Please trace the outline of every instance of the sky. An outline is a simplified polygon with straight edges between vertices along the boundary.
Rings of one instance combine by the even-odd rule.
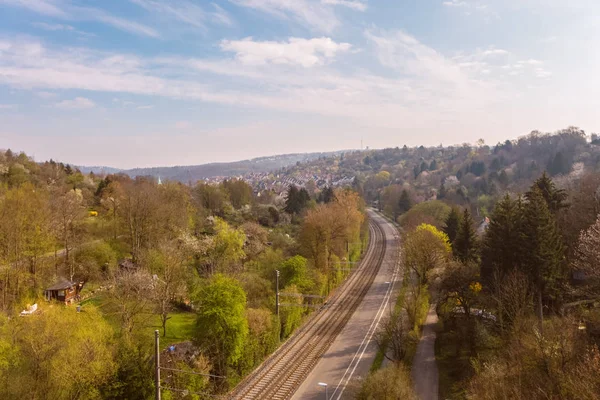
[[[592,133],[600,130],[600,2],[596,0],[0,0],[0,147],[25,152],[40,161],[50,158],[79,165],[102,165],[120,168],[198,164],[279,154],[331,150],[385,147],[473,143],[482,137],[489,145],[536,130],[551,132],[574,125]]]

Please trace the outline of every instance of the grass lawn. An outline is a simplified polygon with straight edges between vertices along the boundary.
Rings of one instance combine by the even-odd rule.
[[[193,332],[196,319],[196,314],[192,312],[188,312],[176,311],[170,314],[166,327],[167,334],[163,338],[163,333],[160,315],[152,314],[149,309],[148,312],[142,313],[137,320],[137,324],[134,330],[136,335],[148,336],[148,340],[154,340],[154,331],[158,329],[160,334],[160,344],[163,349],[172,344],[193,339]],[[93,297],[85,300],[80,303],[83,308],[87,306],[94,306],[100,309],[117,334],[121,328],[119,316],[106,301],[106,292]]]
[[[171,344],[189,340],[191,340],[193,336],[193,330],[196,320],[196,314],[189,312],[177,312],[169,315],[170,318],[167,322],[166,328],[167,334],[163,338],[163,334],[160,316],[156,315],[152,315],[143,329],[148,331],[148,335],[153,337],[154,330],[158,329],[160,336],[160,345],[164,348]]]

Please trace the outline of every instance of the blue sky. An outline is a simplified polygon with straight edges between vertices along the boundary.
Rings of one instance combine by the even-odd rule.
[[[552,131],[575,124],[589,132],[600,132],[600,1],[591,0],[145,0],[0,0],[0,147],[26,151],[38,160],[52,158],[81,165],[107,165],[117,167],[196,164],[284,153],[359,148],[361,140],[372,148],[408,145],[472,143],[482,137],[488,144],[537,130]]]

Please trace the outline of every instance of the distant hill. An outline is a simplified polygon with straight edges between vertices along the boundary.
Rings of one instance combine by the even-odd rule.
[[[334,152],[290,154],[256,158],[242,161],[185,166],[163,167],[139,168],[124,170],[101,166],[87,167],[77,167],[84,173],[94,172],[95,173],[124,173],[132,177],[139,176],[149,176],[160,177],[164,180],[176,180],[182,182],[195,182],[199,180],[217,177],[232,177],[245,175],[249,173],[262,173],[274,171],[300,163],[313,161],[323,157],[329,157],[342,153],[343,151]]]
[[[79,166],[77,167],[82,173],[86,174],[90,174],[88,173],[93,172],[96,174],[112,174],[117,173],[122,171],[121,169],[103,166]]]

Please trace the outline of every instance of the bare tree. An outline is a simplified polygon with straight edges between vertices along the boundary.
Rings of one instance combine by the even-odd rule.
[[[129,336],[132,333],[141,316],[148,313],[151,309],[152,303],[152,296],[155,285],[155,281],[147,271],[141,270],[130,272],[121,272],[116,274],[114,278],[108,301],[110,307],[114,309],[116,314],[120,316],[122,332]]]
[[[63,247],[65,265],[68,269],[71,281],[73,279],[74,271],[74,265],[71,259],[70,255],[78,238],[76,229],[79,221],[84,217],[83,196],[79,190],[65,190],[58,187],[52,195],[51,207],[53,212],[54,220],[54,226],[56,234]]]
[[[525,321],[527,316],[533,311],[533,295],[529,281],[526,275],[521,272],[514,270],[506,275],[503,279],[496,277],[497,282],[494,286],[495,290],[491,297],[496,304],[498,311],[498,318],[501,328],[505,329],[513,327],[516,323]]]
[[[599,214],[596,221],[589,229],[581,232],[578,245],[575,252],[575,257],[574,268],[585,273],[586,277],[596,279],[600,278],[600,214]]]
[[[409,329],[405,314],[402,310],[401,312],[394,312],[384,319],[379,328],[375,334],[374,339],[379,349],[387,359],[396,364],[400,364],[405,358],[410,338],[409,335]]]
[[[170,319],[169,314],[173,311],[176,301],[184,296],[186,292],[186,282],[187,268],[186,266],[187,256],[183,248],[175,242],[164,242],[159,245],[156,269],[152,295],[155,305],[155,313],[160,315],[163,332],[163,336],[166,336],[167,321]]]

